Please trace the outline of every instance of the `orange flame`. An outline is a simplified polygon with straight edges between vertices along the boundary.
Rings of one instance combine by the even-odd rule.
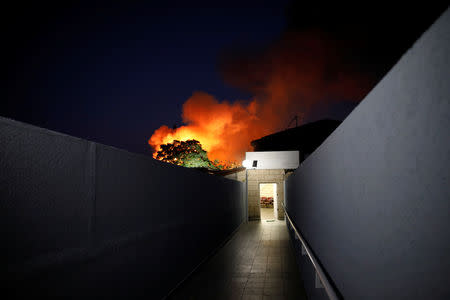
[[[253,125],[259,122],[256,112],[256,106],[257,102],[254,100],[249,103],[240,102],[230,103],[226,101],[220,102],[212,96],[203,92],[196,92],[183,104],[183,122],[187,125],[172,129],[164,125],[155,131],[149,140],[149,144],[158,152],[161,144],[171,143],[175,140],[182,141],[192,139],[198,140],[207,152],[210,160],[228,161],[236,161],[239,165],[243,158],[245,151],[249,150],[249,141],[266,133],[268,131]]]

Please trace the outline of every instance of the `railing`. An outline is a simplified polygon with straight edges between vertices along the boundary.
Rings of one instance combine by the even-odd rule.
[[[291,226],[294,230],[295,234],[301,242],[302,246],[305,250],[305,251],[313,265],[316,271],[316,273],[328,296],[332,300],[339,300],[340,298],[335,291],[334,287],[330,283],[327,276],[320,265],[318,261],[307,244],[305,240],[299,232],[292,221],[283,204],[283,207],[285,215]]]

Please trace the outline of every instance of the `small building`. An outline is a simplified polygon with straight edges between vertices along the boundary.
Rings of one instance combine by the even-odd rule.
[[[247,192],[248,210],[248,220],[254,220],[275,219],[284,220],[284,210],[282,204],[284,197],[284,181],[289,171],[295,170],[299,165],[299,155],[298,151],[265,151],[263,152],[246,152],[246,158],[244,162],[246,169]]]
[[[244,164],[244,168],[235,169],[221,174],[227,178],[247,182],[248,220],[264,220],[273,219],[284,220],[284,214],[283,206],[281,204],[284,198],[284,180],[313,152],[319,147],[322,143],[339,125],[341,121],[325,119],[275,133],[250,142],[255,152],[246,152]]]

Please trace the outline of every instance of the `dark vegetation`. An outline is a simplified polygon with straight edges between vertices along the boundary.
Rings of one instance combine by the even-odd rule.
[[[207,153],[202,147],[199,141],[192,139],[193,140],[182,141],[174,140],[173,143],[169,143],[161,145],[161,150],[157,152],[156,159],[166,162],[185,167],[194,168],[206,168],[210,170],[222,170],[227,168],[218,161],[210,161],[207,155]]]

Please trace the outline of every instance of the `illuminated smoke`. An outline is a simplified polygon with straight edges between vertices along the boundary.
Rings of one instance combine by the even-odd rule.
[[[373,84],[371,79],[363,76],[346,64],[345,57],[334,42],[319,33],[286,33],[278,41],[258,51],[230,51],[221,58],[219,66],[225,82],[253,94],[253,99],[242,101],[220,101],[213,96],[203,92],[195,92],[183,105],[182,119],[185,125],[175,129],[163,126],[156,130],[148,141],[154,149],[159,150],[159,145],[178,140],[196,139],[200,142],[211,160],[232,161],[241,162],[246,151],[251,151],[250,142],[265,135],[284,129],[294,115],[298,115],[301,121],[308,117],[312,110],[319,105],[323,107],[342,101],[360,101]]]

